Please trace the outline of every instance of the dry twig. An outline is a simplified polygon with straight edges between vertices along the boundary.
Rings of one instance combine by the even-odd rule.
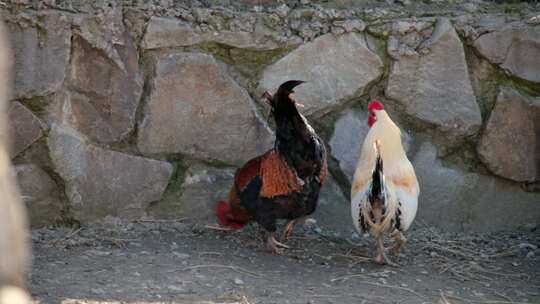
[[[224,253],[218,252],[201,252],[197,255],[201,256],[206,255],[220,255],[218,256],[224,255]]]
[[[223,227],[215,225],[205,225],[204,227],[208,229],[220,231],[232,231],[233,229],[225,227]]]
[[[69,239],[79,233],[82,229],[82,227],[80,227],[80,228],[72,230],[69,234],[63,237],[58,238],[51,241],[49,243],[50,246],[54,246],[63,241],[65,241]]]
[[[446,295],[447,297],[455,299],[460,301],[472,303],[492,304],[531,304],[528,302],[521,302],[507,301],[487,300],[477,300],[459,297],[460,296],[450,295]]]
[[[441,298],[440,303],[443,304],[451,304],[448,300],[443,292],[441,290],[440,294]]]
[[[141,219],[132,221],[132,222],[137,223],[172,223],[185,221],[188,218],[181,218],[177,219]]]
[[[332,282],[332,283],[338,281],[345,281],[351,278],[360,277],[366,278],[366,275],[364,274],[353,274],[351,275],[347,275],[339,277],[334,278],[329,281]]]
[[[254,277],[261,278],[262,276],[258,274],[245,269],[237,266],[229,265],[210,264],[208,265],[198,265],[186,267],[182,269],[181,270],[181,271],[185,271],[203,268],[226,268],[242,274],[246,274]]]
[[[427,297],[409,288],[398,286],[381,284],[373,282],[365,281],[359,281],[359,283],[364,284],[375,286],[392,289],[396,289],[406,291],[419,297],[424,299]],[[366,278],[368,274],[354,274],[352,275],[348,275],[332,279],[331,282],[333,282],[341,280],[345,281],[351,278],[360,277]]]

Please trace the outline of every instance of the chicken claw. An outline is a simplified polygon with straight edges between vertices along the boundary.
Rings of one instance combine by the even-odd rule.
[[[377,254],[374,258],[374,261],[382,265],[386,264],[390,266],[396,267],[400,266],[399,265],[391,261],[387,256],[385,252],[385,248],[382,239],[383,238],[379,236],[376,241],[377,241]]]
[[[397,256],[399,253],[402,247],[407,243],[407,239],[403,234],[401,231],[397,230],[391,235],[393,236],[395,241],[395,245],[390,249],[392,253],[393,254]]]
[[[276,240],[274,231],[273,233],[268,233],[266,244],[268,250],[275,254],[281,254],[283,251],[283,249],[289,249],[290,247]]]
[[[284,242],[288,241],[289,238],[293,230],[295,225],[299,224],[303,224],[305,221],[306,217],[302,217],[288,221],[283,230],[283,234],[281,238],[281,241]]]

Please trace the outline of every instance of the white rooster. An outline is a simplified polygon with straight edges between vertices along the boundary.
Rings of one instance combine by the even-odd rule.
[[[415,218],[418,204],[419,186],[413,166],[407,157],[401,142],[401,132],[398,126],[390,119],[381,102],[374,100],[368,103],[368,124],[370,129],[364,141],[352,184],[351,195],[351,209],[354,226],[359,233],[368,232],[377,240],[377,254],[374,259],[379,263],[394,265],[386,255],[382,237],[387,233],[395,238],[396,243],[392,250],[397,254],[406,241],[403,232],[409,228]]]

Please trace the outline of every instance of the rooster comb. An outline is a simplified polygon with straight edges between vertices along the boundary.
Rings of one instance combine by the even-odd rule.
[[[368,104],[368,110],[383,110],[384,108],[383,104],[378,100],[374,99],[375,100],[371,100]]]

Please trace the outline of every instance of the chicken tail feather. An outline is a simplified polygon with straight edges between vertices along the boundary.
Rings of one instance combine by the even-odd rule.
[[[371,201],[380,200],[385,204],[384,189],[385,188],[384,181],[383,165],[382,158],[380,152],[379,146],[380,146],[379,140],[376,140],[374,144],[375,149],[377,157],[376,158],[376,165],[373,171],[372,176],[372,186],[370,196],[371,194]]]
[[[231,218],[231,210],[230,206],[227,202],[223,201],[219,201],[216,206],[216,210],[215,210],[218,221],[221,226],[230,228],[236,230],[243,228],[245,226],[245,222],[235,221],[235,220]]]
[[[393,218],[393,215],[396,211],[396,207],[394,201],[388,197],[383,169],[383,162],[380,149],[380,141],[377,139],[374,143],[374,148],[376,155],[376,163],[372,175],[370,192],[368,194],[368,199],[362,203],[362,216],[370,228],[371,233],[376,236],[379,235],[388,229]],[[374,211],[373,207],[379,210],[380,218],[378,219],[373,218]],[[372,204],[378,205],[376,207]]]

